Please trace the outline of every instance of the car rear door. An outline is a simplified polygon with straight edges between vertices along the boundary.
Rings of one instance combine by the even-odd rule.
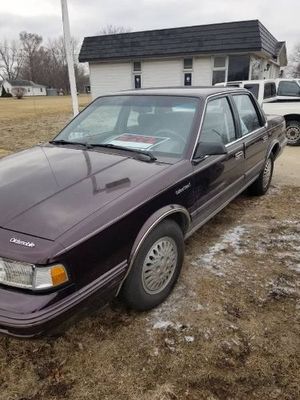
[[[232,94],[233,103],[238,116],[238,121],[242,138],[241,143],[244,143],[245,160],[244,169],[246,182],[253,180],[260,172],[263,166],[269,143],[269,134],[266,128],[266,120],[257,103],[254,99],[252,95],[246,93]]]
[[[244,149],[242,141],[239,140],[237,122],[233,110],[233,106],[228,96],[222,96],[209,98],[204,114],[201,130],[198,141],[199,145],[206,142],[220,142],[224,144],[227,150],[227,154],[207,156],[194,166],[193,186],[194,188],[194,202],[191,212],[193,224],[197,225],[206,219],[217,210],[221,208],[243,188],[244,182]]]

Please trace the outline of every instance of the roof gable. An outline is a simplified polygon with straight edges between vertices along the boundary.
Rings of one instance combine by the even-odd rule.
[[[79,57],[79,61],[83,62],[90,61],[104,61],[120,59],[134,59],[172,56],[215,53],[234,52],[267,51],[271,56],[276,57],[276,46],[278,42],[264,26],[257,20],[244,21],[195,26],[166,29],[96,36],[84,38]]]
[[[45,87],[47,86],[37,84],[32,81],[26,80],[17,79],[15,80],[6,80],[11,86],[16,87],[23,87],[21,86],[30,87]]]

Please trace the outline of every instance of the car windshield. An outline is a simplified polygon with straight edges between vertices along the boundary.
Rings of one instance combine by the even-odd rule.
[[[162,157],[181,158],[184,152],[189,139],[197,109],[198,99],[192,97],[140,95],[122,95],[120,96],[108,96],[97,99],[64,128],[52,143],[74,142],[78,144],[82,143],[91,145],[122,149],[133,151],[148,152],[157,158]]]

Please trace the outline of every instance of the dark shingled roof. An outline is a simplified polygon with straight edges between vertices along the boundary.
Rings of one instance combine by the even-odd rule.
[[[15,80],[7,80],[7,81],[11,86],[18,87],[25,87],[23,86],[30,87],[46,87],[45,85],[41,85],[37,84],[32,81],[26,80],[17,79]]]
[[[111,60],[147,58],[199,54],[260,51],[265,51],[275,58],[277,55],[279,43],[263,25],[257,20],[223,23],[156,30],[87,37],[84,39],[79,56],[79,61],[83,62],[90,61],[106,61]]]

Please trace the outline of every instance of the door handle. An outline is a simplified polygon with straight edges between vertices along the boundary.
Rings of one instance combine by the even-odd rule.
[[[244,152],[242,151],[238,151],[240,152],[235,153],[235,158],[237,159],[244,158]]]

